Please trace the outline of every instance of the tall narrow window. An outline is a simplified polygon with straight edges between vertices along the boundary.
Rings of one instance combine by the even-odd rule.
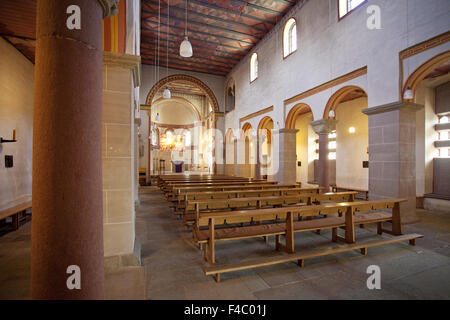
[[[297,34],[296,23],[295,19],[291,18],[287,22],[284,29],[283,36],[283,47],[284,57],[286,57],[292,53],[297,50]]]
[[[250,78],[251,82],[255,80],[258,76],[258,57],[256,53],[253,53],[251,57],[250,64]]]
[[[338,0],[339,2],[339,18],[342,18],[349,13],[355,9],[363,3],[367,1],[365,0]]]

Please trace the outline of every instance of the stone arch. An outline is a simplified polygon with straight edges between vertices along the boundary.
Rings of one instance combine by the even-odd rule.
[[[311,112],[312,113],[310,106],[304,103],[299,103],[292,108],[288,114],[288,115],[285,122],[285,128],[288,129],[295,129],[295,124],[298,116]]]
[[[192,76],[180,74],[174,74],[176,75],[171,75],[160,80],[153,86],[147,96],[146,101],[146,105],[151,105],[154,98],[158,91],[169,83],[171,82],[178,81],[186,82],[190,84],[193,84],[200,88],[207,97],[212,106],[214,112],[220,112],[219,105],[217,100],[214,94],[210,88],[204,83],[200,80]]]
[[[262,119],[261,120],[258,126],[258,137],[259,135],[260,130],[266,129],[267,125],[271,122],[273,123],[273,119],[269,116],[267,116]],[[267,140],[270,145],[271,142],[271,131],[269,130],[267,130]]]
[[[199,121],[201,121],[201,115],[199,111],[195,105],[193,103],[186,99],[182,97],[172,96],[171,99],[179,101],[187,104],[193,108],[196,114]],[[155,100],[153,104],[157,104],[156,103],[166,100],[162,97],[161,97],[156,100]]]
[[[323,116],[323,119],[330,119],[329,114],[331,110],[335,110],[336,108],[347,95],[352,92],[356,90],[360,90],[363,91],[365,96],[367,97],[367,93],[361,88],[357,86],[351,85],[347,86],[345,86],[340,89],[331,96],[326,105]]]
[[[402,100],[405,92],[410,87],[413,92],[415,97],[416,90],[421,81],[425,79],[425,78],[429,73],[442,64],[450,60],[450,50],[439,54],[428,60],[421,65],[409,76],[402,89]]]

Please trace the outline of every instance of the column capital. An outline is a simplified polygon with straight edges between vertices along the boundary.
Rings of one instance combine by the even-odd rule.
[[[118,12],[118,6],[119,0],[97,0],[98,2],[101,6],[103,10],[103,18],[105,18],[116,15]]]
[[[388,104],[378,106],[362,110],[363,113],[369,116],[398,110],[410,111],[415,112],[423,108],[424,106],[416,103],[399,101],[400,102],[396,102]]]
[[[328,134],[335,130],[336,130],[336,125],[338,122],[338,120],[332,119],[321,119],[323,120],[313,121],[315,122],[310,122],[310,124],[313,128],[316,134]]]

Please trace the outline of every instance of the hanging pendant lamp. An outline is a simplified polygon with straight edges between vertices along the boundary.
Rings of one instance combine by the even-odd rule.
[[[184,39],[181,44],[180,47],[180,56],[185,57],[192,57],[193,55],[193,51],[192,46],[188,39],[187,30],[187,11],[188,5],[187,0],[186,0],[185,17],[185,34]]]
[[[166,67],[166,76],[168,79],[168,43],[170,24],[170,0],[169,0],[167,5],[168,9],[167,17],[168,21],[167,32],[167,45],[166,52],[167,56]],[[163,93],[163,98],[166,99],[171,99],[171,92],[166,84],[166,87]]]

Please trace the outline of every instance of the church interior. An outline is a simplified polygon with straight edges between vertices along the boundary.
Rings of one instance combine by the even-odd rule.
[[[450,299],[450,2],[446,0],[207,0],[0,0],[0,300],[58,299],[117,300],[407,300]]]

